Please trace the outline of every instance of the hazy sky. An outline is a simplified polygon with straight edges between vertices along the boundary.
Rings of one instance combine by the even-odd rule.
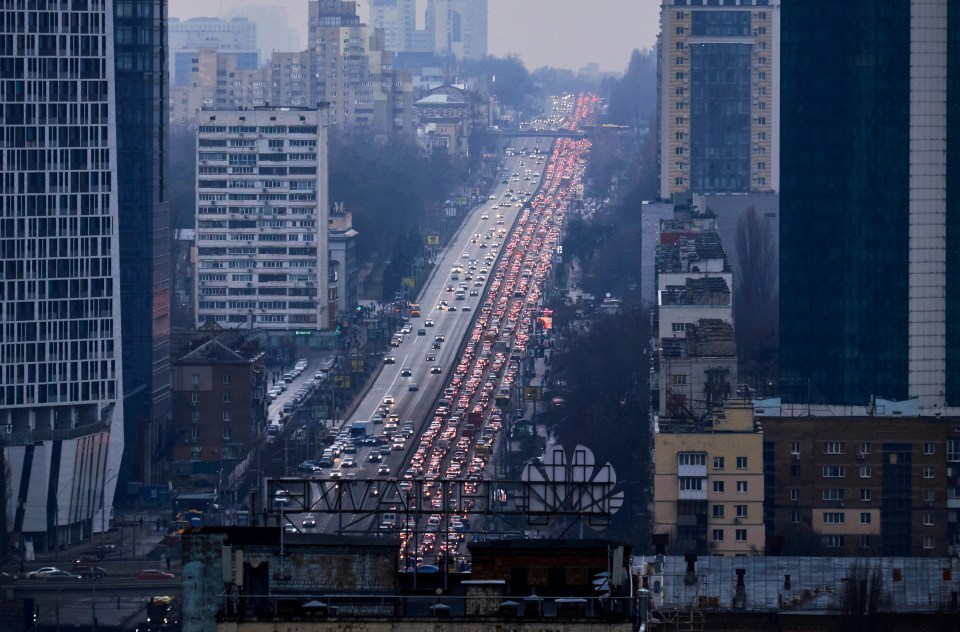
[[[545,65],[563,68],[577,69],[589,62],[598,62],[602,71],[625,71],[632,50],[652,47],[658,30],[659,0],[489,0],[489,53],[498,56],[516,52],[530,71]],[[169,0],[169,16],[183,19],[200,16],[244,15],[246,7],[273,7],[269,15],[279,25],[274,28],[262,24],[253,11],[247,16],[258,22],[260,43],[265,58],[274,47],[283,50],[297,50],[305,47],[307,0]],[[367,1],[360,0],[360,13],[366,19]],[[418,0],[421,23],[426,0]],[[292,30],[282,28],[283,19]]]

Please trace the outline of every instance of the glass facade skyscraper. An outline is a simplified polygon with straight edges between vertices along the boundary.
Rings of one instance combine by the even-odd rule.
[[[119,483],[135,482],[166,484],[168,461],[175,438],[170,436],[170,283],[171,273],[169,204],[165,192],[168,93],[167,16],[167,0],[114,0],[114,49],[116,73],[116,145],[118,162],[117,183],[125,412],[125,432],[128,442]]]
[[[780,351],[782,391],[787,399],[801,403],[811,396],[831,404],[864,406],[874,396],[889,399],[917,398],[924,410],[957,404],[960,357],[956,319],[958,295],[958,244],[957,174],[949,175],[957,119],[956,78],[950,71],[957,54],[957,25],[960,2],[953,0],[814,2],[783,0],[781,11],[781,120]]]

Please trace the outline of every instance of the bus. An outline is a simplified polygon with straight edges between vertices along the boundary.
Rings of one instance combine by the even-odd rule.
[[[419,303],[410,303],[409,308],[410,313],[410,317],[417,317],[421,316],[421,307]]]

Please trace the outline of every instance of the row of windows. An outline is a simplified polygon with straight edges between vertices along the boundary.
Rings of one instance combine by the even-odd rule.
[[[317,134],[317,126],[285,126],[281,125],[265,126],[232,126],[206,125],[201,125],[199,128],[199,134],[221,134],[225,133],[236,134],[250,133],[269,134]]]
[[[843,441],[825,441],[823,444],[823,452],[826,454],[845,454],[847,451],[847,443]],[[936,455],[936,442],[924,442],[922,448],[924,455]],[[948,460],[954,460],[949,458],[951,451],[956,455],[960,450],[960,440],[949,440],[948,442]],[[872,446],[871,442],[859,442],[857,452],[861,455],[871,454]],[[791,453],[799,455],[801,451],[801,442],[796,441],[791,443]],[[954,458],[960,458],[959,454]]]
[[[735,517],[740,518],[744,518],[748,517],[748,505],[743,505],[740,504],[734,505],[735,509]],[[713,518],[725,518],[725,505],[719,504],[712,505]]]
[[[725,531],[724,529],[713,529],[712,534],[712,538],[714,542],[720,542],[724,541]],[[747,542],[747,529],[735,529],[735,540],[738,542]]]
[[[681,452],[677,454],[678,460],[678,466],[705,466],[707,457],[706,453],[699,453]],[[713,470],[721,470],[725,469],[725,456],[713,456]],[[748,456],[736,456],[736,468],[740,470],[744,470],[748,468]]]
[[[846,536],[842,535],[834,535],[828,534],[822,536],[821,542],[824,547],[829,548],[844,548],[846,545]],[[921,536],[921,547],[926,550],[931,550],[935,548],[935,541],[933,536]],[[870,548],[872,545],[872,539],[870,535],[859,535],[859,548]]]
[[[824,501],[846,501],[846,488],[824,488],[821,492],[821,496]],[[872,493],[871,489],[865,488],[859,488],[859,501],[868,502],[872,500]],[[935,502],[936,498],[936,491],[931,489],[925,489],[923,492],[923,498],[924,502]],[[798,503],[801,499],[801,488],[797,487],[790,488],[790,500]]]
[[[682,491],[703,491],[705,486],[704,484],[707,479],[696,477],[679,477],[679,489]],[[725,493],[725,481],[713,481],[713,493]],[[736,481],[736,489],[737,493],[747,493],[748,489],[748,481]]]

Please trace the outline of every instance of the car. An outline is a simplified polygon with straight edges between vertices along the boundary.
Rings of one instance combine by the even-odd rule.
[[[390,467],[385,464],[381,464],[378,468],[377,475],[382,476],[390,476]]]
[[[424,326],[427,327],[434,327],[434,321],[431,319],[427,319],[426,321],[425,319]]]
[[[175,574],[157,569],[146,569],[141,571],[136,575],[136,579],[141,580],[164,580],[175,579]]]
[[[396,358],[392,355],[388,355],[384,357],[384,364],[395,364],[396,362]]]
[[[309,529],[316,528],[316,518],[312,515],[307,515],[302,522],[302,528]]]
[[[345,457],[341,463],[341,468],[352,468],[357,467],[357,462],[355,458],[351,457]]]
[[[493,200],[497,198],[496,197],[495,194],[490,194],[488,197],[489,200]]]
[[[437,342],[435,342],[432,344],[432,348],[435,349],[440,349],[441,347],[441,343]]]
[[[374,463],[382,461],[382,455],[378,452],[370,452],[368,455],[368,462]]]
[[[59,568],[50,566],[52,567],[42,567],[34,571],[31,571],[26,574],[26,578],[31,579],[37,579],[42,578],[43,575],[60,570]]]
[[[81,575],[58,569],[41,574],[37,578],[49,581],[71,581],[83,579]]]
[[[430,373],[433,374],[440,374],[442,373],[442,369],[439,365],[435,365],[430,368]]]
[[[417,335],[420,336],[425,336],[426,334],[427,333],[425,328],[419,328],[417,331]]]
[[[469,294],[471,297],[475,297],[479,295],[479,293],[477,289],[471,289],[469,293]]]
[[[439,334],[435,336],[434,340],[437,342],[441,342],[441,343],[445,341],[445,335],[443,334]]]
[[[294,524],[288,521],[287,521],[285,525],[284,530],[286,533],[298,533],[299,531],[295,526]]]
[[[100,579],[107,575],[107,571],[103,568],[98,566],[82,565],[76,565],[70,569],[70,573],[86,578]]]
[[[463,252],[461,256],[461,258],[468,259],[470,256],[468,252]]]
[[[454,289],[453,285],[449,285],[446,287],[446,291],[449,292],[453,292],[454,290]]]
[[[453,305],[448,308],[448,311],[453,312],[457,311],[459,309],[455,306]]]
[[[310,461],[304,461],[297,466],[297,470],[302,473],[310,474],[320,472],[322,468],[316,462]]]
[[[414,382],[413,382],[408,385],[408,391],[418,391],[418,384]]]
[[[393,395],[389,394],[385,396],[384,397],[382,401],[383,404],[389,406],[394,404],[395,403],[395,399]]]
[[[400,372],[400,376],[403,377],[408,377],[412,375],[412,369],[408,367],[403,367]]]
[[[431,352],[431,353],[426,354],[425,359],[425,361],[430,362],[435,362],[436,360],[436,354]]]
[[[487,220],[489,219],[489,215],[485,213],[481,215],[481,219],[483,220]]]
[[[389,445],[386,444],[382,445],[378,448],[378,453],[383,456],[387,456],[391,453],[391,449]]]
[[[332,480],[339,480],[343,478],[343,473],[339,470],[335,470],[329,474],[329,478]]]
[[[472,309],[470,305],[464,305],[463,307],[462,305],[461,311],[468,312]]]

